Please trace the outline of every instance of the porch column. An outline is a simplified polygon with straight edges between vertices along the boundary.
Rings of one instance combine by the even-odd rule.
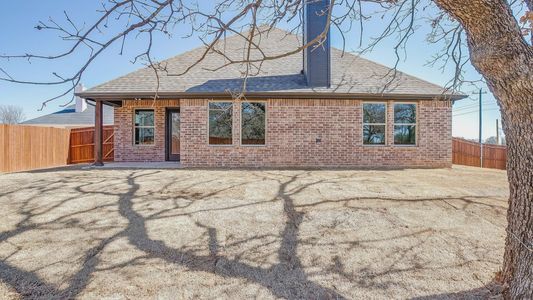
[[[94,166],[103,166],[103,109],[103,104],[101,100],[95,100],[95,123],[94,144],[94,149],[95,157]]]

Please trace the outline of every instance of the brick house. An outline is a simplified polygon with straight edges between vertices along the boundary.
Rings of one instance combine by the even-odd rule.
[[[442,87],[400,72],[393,77],[389,68],[355,55],[330,47],[328,38],[319,48],[310,47],[299,53],[263,62],[258,75],[247,77],[245,97],[237,101],[232,95],[243,89],[242,65],[233,64],[220,69],[228,60],[213,51],[185,74],[181,74],[202,56],[205,47],[197,48],[162,62],[167,71],[159,73],[159,82],[150,68],[142,69],[77,94],[96,103],[96,125],[98,130],[102,118],[98,115],[104,105],[114,106],[115,132],[115,161],[155,161],[180,160],[183,167],[445,167],[451,166],[451,143],[452,101],[464,98],[464,95],[447,94]],[[325,17],[309,11],[306,16],[304,34],[303,38],[278,29],[263,32],[255,41],[268,56],[287,53],[312,40],[325,29]],[[216,45],[216,49],[237,60],[242,59],[245,40],[237,34],[223,40]],[[96,164],[101,163],[101,138],[96,130]],[[328,1],[320,1],[307,5],[306,10],[317,10]],[[260,57],[256,50],[252,55]],[[158,98],[153,100],[157,89]]]

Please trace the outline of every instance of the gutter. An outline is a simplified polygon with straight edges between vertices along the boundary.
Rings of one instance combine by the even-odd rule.
[[[75,95],[81,97],[85,99],[86,99],[87,104],[92,106],[96,106],[96,100],[92,98],[87,98],[77,95]],[[113,102],[106,101],[104,100],[103,103],[105,105],[113,107],[119,107],[122,105],[119,105]],[[103,100],[103,99],[97,99],[99,100]]]
[[[468,97],[468,95],[460,94],[383,94],[361,93],[334,93],[306,92],[302,93],[292,92],[294,93],[272,92],[263,93],[257,92],[251,92],[244,95],[248,99],[341,99],[374,100],[409,100],[413,101],[420,100],[454,101],[463,99]],[[95,92],[86,91],[75,93],[75,95],[89,100],[116,101],[140,99],[153,98],[156,94],[153,92]],[[227,93],[197,93],[175,92],[159,92],[157,95],[159,99],[167,99],[171,98],[182,99],[226,99],[231,98],[231,94]]]

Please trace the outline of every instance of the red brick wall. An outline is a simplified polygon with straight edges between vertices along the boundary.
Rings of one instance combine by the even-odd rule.
[[[234,108],[233,134],[234,146],[208,146],[207,141],[207,100],[182,100],[181,113],[182,165],[186,167],[260,166],[271,167],[326,167],[363,166],[376,167],[387,166],[446,167],[451,166],[451,106],[450,102],[420,101],[418,107],[418,145],[414,147],[393,145],[393,123],[388,121],[387,146],[362,146],[362,101],[352,100],[288,100],[278,99],[267,101],[267,129],[266,146],[240,146],[240,106],[236,102]],[[388,120],[393,120],[393,101],[388,101]],[[316,143],[318,137],[322,142]]]
[[[267,129],[266,146],[240,146],[240,104],[236,102],[233,111],[233,146],[209,146],[207,142],[207,106],[208,100],[184,99],[180,101],[181,121],[181,162],[184,167],[388,167],[451,167],[451,106],[450,102],[418,101],[417,147],[393,145],[393,101],[388,101],[388,112],[387,139],[385,146],[362,146],[362,101],[354,100],[305,100],[275,99],[267,101]],[[164,146],[164,107],[156,108],[156,146],[147,149],[132,145],[132,126],[133,108],[116,108],[115,121],[117,125],[115,144],[115,161],[161,161],[165,159]],[[317,143],[316,138],[322,139]]]
[[[175,100],[168,100],[155,102],[151,100],[133,100],[129,101],[123,101],[123,106],[115,109],[114,115],[115,125],[114,149],[115,161],[165,161],[165,122],[166,106],[179,107],[179,101]],[[153,145],[135,145],[133,138],[133,128],[134,113],[135,109],[154,109],[155,117],[155,141]]]

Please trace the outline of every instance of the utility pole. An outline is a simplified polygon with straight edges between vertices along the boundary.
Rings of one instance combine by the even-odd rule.
[[[482,90],[480,87],[479,94],[479,134],[480,154],[480,167],[483,168],[483,150],[482,131]]]
[[[500,145],[499,129],[499,121],[500,120],[496,119],[496,144],[499,145]]]
[[[480,166],[482,169],[483,165],[483,150],[482,131],[482,94],[486,94],[486,92],[484,92],[483,93],[482,88],[480,88],[478,93],[479,97],[479,134],[480,154]]]

